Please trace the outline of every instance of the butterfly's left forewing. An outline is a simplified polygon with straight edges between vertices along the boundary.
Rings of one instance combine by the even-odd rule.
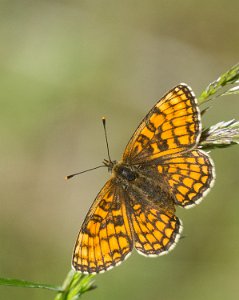
[[[83,273],[98,273],[103,272],[122,262],[131,252],[133,247],[131,231],[127,215],[125,202],[120,188],[114,185],[113,180],[109,180],[98,195],[95,200],[82,226],[78,236],[73,255],[73,265],[74,269]]]
[[[190,87],[184,84],[180,84],[166,94],[151,110],[138,127],[130,140],[125,150],[123,157],[123,161],[134,164],[140,164],[155,159],[176,154],[193,148],[198,143],[201,132],[201,127],[200,114],[196,99]]]

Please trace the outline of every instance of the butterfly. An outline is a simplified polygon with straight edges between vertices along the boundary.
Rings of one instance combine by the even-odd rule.
[[[111,176],[97,196],[90,209],[81,227],[73,253],[72,265],[75,270],[87,274],[92,274],[104,272],[118,265],[128,257],[134,248],[141,254],[150,257],[166,254],[173,249],[179,239],[182,228],[182,223],[175,213],[177,205],[188,209],[199,203],[209,190],[213,183],[215,177],[214,164],[208,154],[200,149],[199,142],[202,131],[201,117],[196,98],[190,87],[185,84],[180,84],[171,90],[157,102],[142,121],[129,141],[120,161],[105,160],[104,163],[111,172]]]

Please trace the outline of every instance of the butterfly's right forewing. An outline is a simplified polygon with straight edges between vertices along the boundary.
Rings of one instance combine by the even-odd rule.
[[[74,269],[83,273],[99,273],[108,270],[122,262],[131,252],[133,247],[132,236],[128,218],[127,215],[125,202],[122,196],[120,187],[115,185],[112,180],[109,180],[98,195],[93,204],[82,226],[78,236],[73,255],[73,265]]]

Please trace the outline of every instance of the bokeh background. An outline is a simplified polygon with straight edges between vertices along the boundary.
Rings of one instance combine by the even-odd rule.
[[[168,90],[180,82],[189,83],[197,95],[213,80],[238,61],[239,45],[238,24],[239,2],[223,0],[215,1],[169,1],[157,0],[141,1],[83,1],[0,1],[0,183],[0,277],[10,277],[60,285],[69,270],[73,246],[82,221],[96,194],[109,176],[105,169],[100,169],[66,182],[63,177],[70,173],[99,165],[107,156],[101,119],[105,115],[108,120],[108,132],[111,154],[114,159],[119,159],[129,138],[140,121],[157,100]],[[173,300],[177,299],[212,300],[239,299],[239,220],[238,216],[239,208],[239,155],[238,146],[217,150],[211,153],[216,165],[217,177],[215,186],[200,206],[191,210],[178,209],[177,214],[183,220],[185,237],[170,255],[157,258],[146,258],[135,253],[124,263],[111,271],[96,277],[97,289],[83,296],[84,300],[95,299],[156,299]],[[203,120],[205,127],[223,120],[239,119],[239,96],[229,96],[216,101]],[[55,295],[51,291],[0,287],[0,299],[25,299],[38,300],[53,299]]]

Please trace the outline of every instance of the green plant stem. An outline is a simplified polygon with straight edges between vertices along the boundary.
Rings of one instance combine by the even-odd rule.
[[[77,300],[82,294],[95,288],[94,281],[93,279],[94,275],[84,275],[78,272],[71,270],[68,274],[61,288],[61,291],[57,293],[57,294],[54,300]]]

